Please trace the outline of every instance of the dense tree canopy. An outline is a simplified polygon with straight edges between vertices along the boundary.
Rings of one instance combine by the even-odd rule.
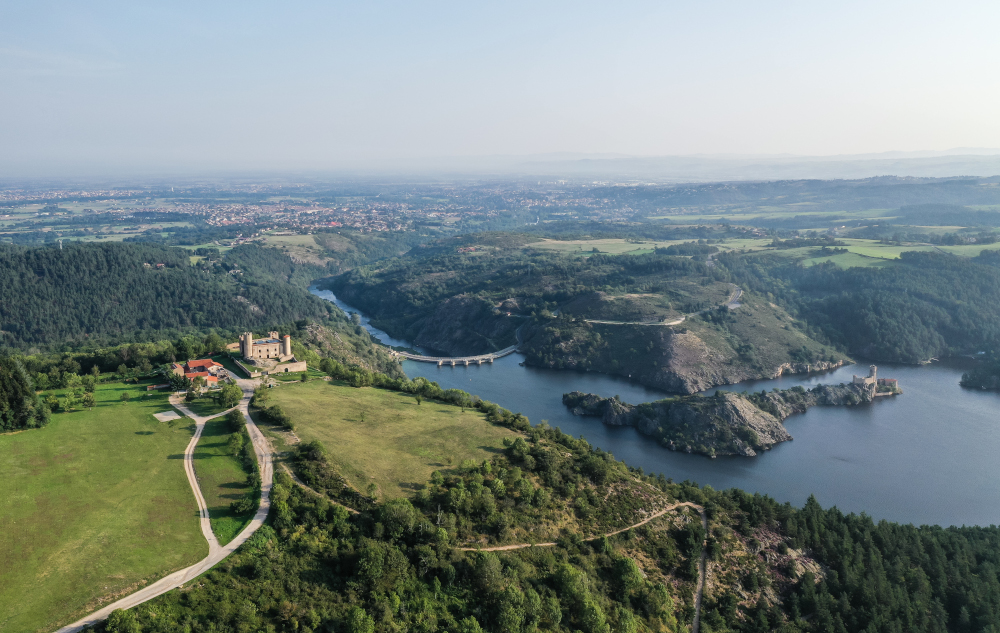
[[[188,251],[149,244],[66,244],[64,248],[0,246],[0,344],[20,348],[142,340],[209,328],[262,330],[269,326],[305,318],[324,318],[331,313],[330,305],[286,283],[295,274],[289,261],[284,271],[275,270],[274,258],[285,256],[240,251],[233,260],[246,269],[246,279],[241,282],[218,263],[192,266]]]
[[[857,267],[844,270],[831,263],[804,267],[781,257],[727,254],[719,256],[719,261],[731,274],[734,281],[749,289],[777,297],[809,324],[814,335],[828,338],[853,353],[876,360],[914,362],[945,355],[1000,349],[1000,314],[995,307],[1000,304],[1000,256],[991,250],[975,258],[964,258],[942,253],[904,252],[898,261],[885,267]]]
[[[0,432],[43,426],[48,422],[49,412],[36,394],[34,385],[22,364],[17,358],[6,356],[0,358]]]

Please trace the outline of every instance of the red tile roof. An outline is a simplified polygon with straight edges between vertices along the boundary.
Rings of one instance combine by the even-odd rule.
[[[199,368],[220,367],[223,365],[215,362],[211,359],[203,359],[199,360],[194,360],[186,362],[189,369]]]

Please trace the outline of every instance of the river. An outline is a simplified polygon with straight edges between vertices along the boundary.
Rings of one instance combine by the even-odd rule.
[[[515,354],[481,366],[454,367],[407,361],[402,365],[409,377],[423,376],[447,388],[459,388],[529,417],[533,424],[543,420],[608,451],[630,465],[680,481],[687,479],[719,489],[734,487],[771,496],[800,507],[812,493],[823,506],[904,523],[951,525],[1000,525],[1000,418],[997,414],[1000,394],[964,390],[957,384],[968,363],[956,359],[920,366],[879,365],[879,376],[897,378],[905,394],[856,407],[816,407],[786,420],[784,425],[795,438],[753,458],[731,457],[709,458],[666,450],[632,429],[605,426],[596,418],[573,416],[561,402],[562,393],[577,390],[607,396],[617,395],[632,404],[664,398],[665,394],[623,380],[598,374],[547,370],[519,366],[522,356]],[[853,374],[867,374],[867,364],[850,366],[817,375],[793,376],[721,387],[733,391],[756,390],[848,382]],[[362,314],[363,325],[379,340],[390,345],[407,346],[373,327]],[[358,312],[326,291],[310,290],[350,312]]]

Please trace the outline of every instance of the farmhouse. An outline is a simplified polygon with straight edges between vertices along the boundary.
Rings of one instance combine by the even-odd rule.
[[[177,375],[181,375],[190,380],[200,377],[205,379],[206,383],[210,385],[214,385],[218,383],[218,373],[223,369],[222,365],[210,359],[201,359],[199,360],[190,360],[183,364],[175,363],[172,366],[173,373]]]

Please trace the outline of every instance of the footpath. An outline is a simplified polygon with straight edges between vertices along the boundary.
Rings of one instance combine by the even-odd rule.
[[[689,502],[680,502],[666,507],[643,520],[627,527],[614,531],[584,539],[584,542],[590,542],[601,538],[613,536],[639,527],[671,511],[681,507],[689,507],[698,511],[706,537],[703,541],[700,557],[697,585],[694,600],[695,611],[692,626],[692,633],[699,633],[700,615],[702,599],[706,577],[706,566],[708,523],[706,514],[702,506]],[[533,547],[548,547],[555,546],[554,541],[544,543],[527,543],[490,547],[469,547],[455,548],[463,551],[508,551]]]

